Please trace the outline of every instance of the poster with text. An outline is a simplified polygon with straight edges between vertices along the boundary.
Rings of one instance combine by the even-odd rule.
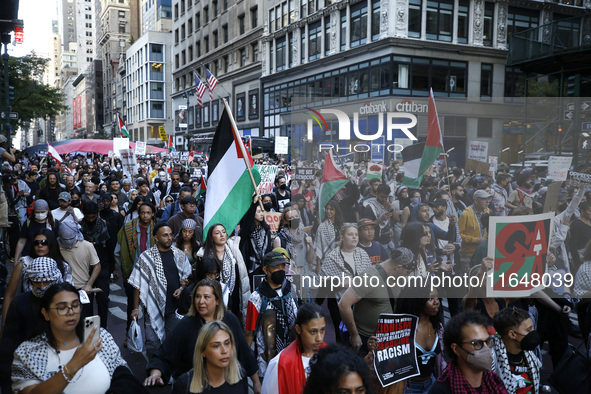
[[[274,238],[278,232],[282,214],[278,212],[265,212],[265,222],[269,225],[271,232],[271,237]]]
[[[135,147],[135,154],[141,156],[145,155],[146,153],[146,142],[138,141],[137,140]]]
[[[376,334],[378,341],[373,359],[375,372],[383,388],[384,387],[420,374],[415,347],[415,338],[418,321],[418,317],[410,314],[380,314],[377,327]]]
[[[469,149],[468,158],[474,160],[484,162],[488,162],[488,142],[470,141],[469,145]]]
[[[553,230],[552,221],[555,212],[549,212],[541,214],[533,215],[499,217],[491,216],[489,224],[488,255],[494,257],[493,269],[486,278],[487,297],[527,297],[544,287],[543,285],[547,278],[546,271],[546,261]]]
[[[568,171],[571,165],[572,160],[572,156],[550,156],[548,160],[548,173],[547,178],[551,179],[557,182],[561,182],[567,180]]]
[[[257,188],[260,195],[264,194],[271,193],[273,189],[276,175],[278,170],[278,167],[274,165],[259,165],[258,168],[261,176],[261,180]]]
[[[122,149],[118,152],[120,153],[123,172],[129,176],[137,175],[139,170],[134,150],[128,149]]]
[[[294,176],[291,178],[297,181],[312,181],[316,179],[315,177],[316,169],[315,167],[296,167]]]

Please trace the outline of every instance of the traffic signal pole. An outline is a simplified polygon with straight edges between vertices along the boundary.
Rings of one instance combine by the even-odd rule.
[[[5,119],[3,119],[3,129],[6,139],[6,148],[10,153],[11,145],[11,125],[9,117],[10,112],[10,108],[9,75],[9,64],[8,45],[10,42],[10,35],[6,33],[2,33],[2,43],[4,47],[4,52],[2,55],[2,59],[4,70],[4,83],[5,97],[4,109]]]

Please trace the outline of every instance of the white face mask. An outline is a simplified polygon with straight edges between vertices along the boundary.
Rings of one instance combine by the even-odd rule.
[[[35,213],[35,217],[36,219],[42,221],[40,220],[45,220],[47,218],[48,214],[49,213],[46,212],[42,213]]]

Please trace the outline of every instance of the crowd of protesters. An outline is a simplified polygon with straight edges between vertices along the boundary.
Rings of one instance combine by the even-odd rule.
[[[530,168],[511,175],[503,165],[494,176],[445,167],[424,176],[419,188],[407,188],[399,162],[393,162],[376,175],[361,158],[346,170],[350,181],[320,207],[323,162],[297,164],[316,168],[315,180],[298,181],[295,170],[282,160],[260,159],[257,164],[279,166],[272,192],[252,198],[252,205],[236,229],[214,224],[204,233],[204,199],[216,197],[200,191],[206,182],[207,162],[196,156],[189,162],[157,157],[140,158],[137,173],[124,172],[119,160],[95,155],[71,155],[62,163],[27,155],[2,152],[2,196],[0,202],[0,223],[3,233],[2,260],[14,266],[3,296],[0,381],[2,393],[119,393],[145,392],[146,387],[172,384],[173,393],[321,393],[542,393],[540,349],[546,341],[554,368],[568,347],[569,334],[579,333],[586,343],[591,327],[586,299],[591,291],[591,192],[561,184],[546,270],[573,274],[574,286],[540,291],[529,298],[487,298],[483,287],[430,287],[436,277],[484,276],[491,272],[493,259],[487,256],[489,216],[529,215],[542,212],[549,183],[543,172]],[[382,313],[405,313],[419,317],[415,340],[419,374],[388,387],[381,387],[373,369],[377,322]],[[127,328],[143,316],[144,349],[148,359],[145,376],[133,376],[119,349],[130,344],[130,337],[118,344],[108,332],[110,283],[122,282],[127,300]],[[303,286],[289,277],[352,278],[365,275],[376,279],[381,286],[359,288],[345,285],[330,290],[325,286]],[[83,319],[96,313],[100,318],[98,342],[82,337]],[[388,285],[390,277],[419,276],[425,280],[423,287],[399,287]],[[280,227],[273,230],[265,220],[266,212],[281,213]],[[569,319],[570,310],[577,311],[579,327],[574,327]]]

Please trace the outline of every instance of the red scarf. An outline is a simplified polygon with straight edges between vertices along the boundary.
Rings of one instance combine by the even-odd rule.
[[[449,379],[451,391],[455,394],[476,394],[477,392],[475,388],[466,380],[457,367],[454,362],[450,362],[441,375],[438,380],[440,382],[444,382]],[[484,371],[483,373],[481,387],[482,389],[481,394],[508,394],[500,377],[495,372],[489,371]]]
[[[306,373],[303,366],[301,348],[299,338],[298,338],[282,351],[279,356],[278,369],[278,384],[279,394],[302,394],[306,381]],[[322,348],[328,345],[324,342],[319,346]]]

